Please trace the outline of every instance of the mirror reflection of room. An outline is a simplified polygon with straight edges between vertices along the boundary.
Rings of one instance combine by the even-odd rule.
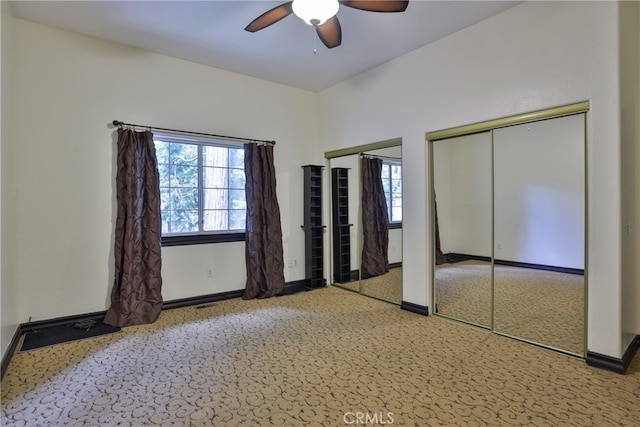
[[[346,149],[342,152],[326,153],[331,173],[331,274],[332,284],[375,298],[400,305],[402,301],[402,179],[401,140],[394,140]],[[365,224],[362,218],[369,218]],[[372,187],[377,195],[374,197]]]
[[[433,169],[434,285],[435,310],[436,314],[490,329],[495,332],[575,355],[584,355],[585,349],[585,150],[585,113],[581,113],[537,121],[512,124],[478,133],[432,141],[431,148]]]
[[[402,303],[402,169],[401,146],[364,151],[361,155],[361,232],[362,236],[360,289],[362,294],[397,304]]]
[[[359,164],[359,154],[353,154],[330,159],[331,181],[331,214],[332,242],[331,249],[332,253],[331,276],[333,284],[359,293],[359,238],[358,234],[359,212],[359,182],[358,178]]]
[[[436,206],[435,213],[437,217],[435,224],[436,246],[435,291],[435,309],[438,314],[487,328],[491,327],[492,246],[491,149],[491,136],[489,132],[458,137],[433,143],[434,194]]]
[[[494,130],[494,218],[495,222],[494,313],[494,330],[509,335],[580,355],[584,354],[585,260],[585,139],[584,132],[585,114],[569,116],[503,128]]]

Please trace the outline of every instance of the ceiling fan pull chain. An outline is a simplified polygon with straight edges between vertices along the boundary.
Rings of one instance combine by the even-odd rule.
[[[314,29],[313,33],[314,35],[314,46],[313,51],[314,55],[317,55],[317,42],[318,36],[317,38],[317,33]]]

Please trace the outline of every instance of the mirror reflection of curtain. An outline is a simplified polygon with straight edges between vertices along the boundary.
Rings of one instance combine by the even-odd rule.
[[[448,262],[444,255],[441,249],[440,235],[439,230],[437,204],[436,198],[434,193],[434,211],[435,219],[434,217],[435,223],[435,261],[436,265],[440,265]]]
[[[247,275],[246,288],[242,299],[263,298],[272,297],[282,292],[285,284],[284,270],[283,244],[280,212],[276,194],[276,178],[274,164],[273,145],[245,144],[245,162],[247,211],[246,218],[246,241],[245,248]]]
[[[362,227],[363,239],[361,273],[363,278],[378,276],[389,271],[388,247],[389,241],[388,213],[382,181],[382,159],[362,157],[361,162],[362,190]]]

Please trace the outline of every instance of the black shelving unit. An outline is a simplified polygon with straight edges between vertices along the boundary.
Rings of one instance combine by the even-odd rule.
[[[301,166],[304,170],[304,223],[302,227],[305,233],[305,274],[306,286],[309,288],[317,288],[326,286],[326,280],[324,277],[324,250],[323,246],[325,225],[322,222],[322,172],[323,166],[311,165]]]
[[[349,213],[348,168],[332,168],[332,219],[333,241],[333,279],[335,283],[346,283],[351,281],[351,267],[350,260],[351,256],[350,233]]]

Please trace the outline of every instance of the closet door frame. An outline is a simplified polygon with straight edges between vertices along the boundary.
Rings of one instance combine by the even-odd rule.
[[[496,119],[426,133],[425,137],[429,159],[429,172],[427,176],[427,200],[430,217],[429,223],[430,249],[430,262],[431,270],[429,288],[432,304],[435,308],[435,220],[434,173],[433,142],[484,132],[491,132],[491,148],[493,152],[493,131],[505,127],[580,114],[584,114],[584,142],[585,146],[584,155],[584,207],[584,299],[583,316],[584,320],[583,339],[584,346],[582,355],[578,355],[555,348],[532,342],[532,344],[549,348],[572,355],[586,357],[588,347],[587,338],[588,324],[588,244],[589,240],[588,225],[589,221],[588,210],[589,203],[588,198],[589,191],[588,184],[588,123],[589,101],[572,104]],[[492,268],[491,304],[491,323],[490,330],[494,333],[502,335],[494,330],[493,283],[493,267]],[[494,252],[494,226],[492,213],[492,242],[491,257],[493,266]],[[491,191],[493,199],[493,183]],[[438,314],[433,310],[434,315]]]
[[[403,141],[401,137],[377,142],[339,149],[325,152],[324,155],[328,169],[331,169],[331,160],[347,156],[360,155],[364,152],[402,146]],[[356,242],[351,242],[352,247],[355,247],[358,253],[357,260],[357,267],[359,288],[355,292],[363,294],[360,284],[361,280],[360,266],[363,241],[361,229],[361,217],[353,226],[358,228]],[[329,252],[326,257],[332,263],[327,267],[331,274],[331,279],[333,279],[333,272],[334,268],[333,257],[333,246],[334,242],[333,235],[333,220],[330,224],[331,230],[329,234]],[[334,208],[331,195],[330,193],[328,196],[328,214],[330,218]],[[357,175],[351,178],[357,180],[359,186],[361,186],[360,182],[359,169]],[[359,198],[362,190],[359,187],[357,196]],[[331,181],[327,187],[331,189]]]

